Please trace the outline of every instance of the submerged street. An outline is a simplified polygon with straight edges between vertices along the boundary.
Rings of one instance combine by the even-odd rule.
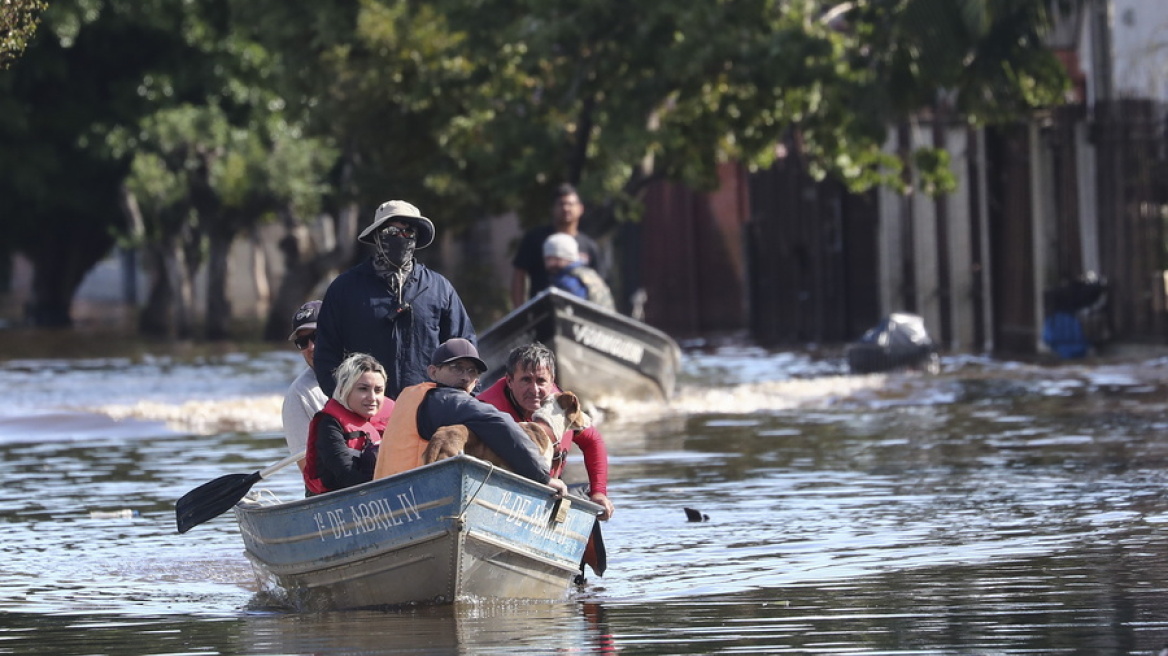
[[[610,653],[667,654],[766,653],[975,654],[1070,653],[1154,654],[1168,643],[1167,360],[1153,357],[1033,365],[976,358],[944,358],[940,375],[848,376],[839,361],[746,348],[686,354],[680,392],[668,407],[601,403],[611,456],[610,491],[618,512],[604,527],[610,568],[561,603],[504,605],[473,601],[448,607],[319,614],[290,614],[277,595],[260,594],[230,513],[179,536],[174,529],[173,501],[195,486],[223,474],[255,471],[287,455],[278,427],[279,395],[298,370],[294,352],[114,359],[10,360],[0,365],[0,378],[14,398],[0,418],[5,484],[0,503],[6,528],[4,577],[0,585],[0,654],[155,654]],[[258,486],[281,498],[294,498],[301,489],[293,468]],[[687,506],[709,517],[703,522],[686,521]],[[139,516],[108,518],[91,513],[121,511]],[[569,474],[583,478],[578,452]]]

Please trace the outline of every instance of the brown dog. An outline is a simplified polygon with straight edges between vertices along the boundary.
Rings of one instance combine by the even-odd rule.
[[[422,456],[422,464],[428,464],[464,453],[489,462],[504,469],[511,470],[510,466],[491,449],[472,431],[464,425],[450,425],[436,430]],[[555,443],[546,429],[537,422],[519,422],[519,426],[537,446],[543,462],[550,468],[555,450]]]
[[[547,400],[542,408],[534,413],[532,422],[519,422],[519,425],[536,445],[546,465],[550,468],[561,436],[566,429],[578,430],[591,426],[591,420],[581,409],[579,400],[573,392],[562,392]],[[502,459],[480,440],[478,436],[464,425],[453,425],[440,428],[435,432],[422,456],[422,464],[428,464],[463,453],[485,460],[505,469],[511,469]]]

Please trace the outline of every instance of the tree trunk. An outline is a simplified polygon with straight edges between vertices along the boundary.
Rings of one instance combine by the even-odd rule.
[[[190,338],[192,334],[192,286],[189,281],[188,267],[184,250],[173,237],[162,241],[148,244],[143,248],[143,263],[150,280],[150,287],[145,304],[139,316],[138,329],[141,334],[161,338]]]
[[[175,299],[175,290],[168,272],[166,245],[158,244],[148,244],[142,248],[143,264],[149,279],[149,288],[146,301],[139,315],[138,329],[141,334],[153,337],[173,337],[174,333],[173,311]]]
[[[114,242],[104,226],[94,226],[83,222],[71,226],[67,231],[47,230],[42,240],[32,249],[25,251],[33,266],[32,296],[26,309],[28,322],[37,327],[59,328],[72,326],[71,306],[75,293],[89,271],[108,253]]]
[[[226,340],[230,335],[231,306],[227,292],[228,257],[233,236],[227,231],[212,233],[209,238],[207,273],[205,332],[208,340]]]
[[[184,231],[182,246],[177,252],[177,259],[173,262],[174,268],[170,273],[173,277],[178,294],[176,301],[176,320],[177,338],[188,339],[195,337],[195,282],[201,262],[200,238],[193,233],[193,229],[188,226]]]
[[[252,271],[257,299],[255,311],[249,318],[257,319],[267,316],[272,301],[270,276],[267,264],[267,256],[264,248],[263,237],[258,226],[253,225],[249,234],[249,240],[252,256]]]
[[[34,268],[31,297],[26,307],[27,319],[33,326],[47,328],[64,328],[72,326],[71,309],[72,296],[79,282],[71,285],[66,278],[65,272],[49,264],[34,260]]]
[[[280,249],[284,256],[285,271],[272,302],[264,328],[264,340],[277,341],[286,339],[289,332],[291,317],[299,305],[310,300],[314,291],[324,278],[350,262],[358,246],[357,240],[359,211],[357,205],[353,203],[344,207],[335,221],[334,247],[329,251],[318,253],[314,250],[309,228],[298,223],[290,217],[286,219],[287,234],[280,242]]]

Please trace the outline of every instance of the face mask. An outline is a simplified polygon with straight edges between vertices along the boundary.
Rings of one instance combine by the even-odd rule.
[[[399,267],[412,260],[416,244],[416,238],[394,237],[378,235],[376,243],[379,253],[394,266]]]

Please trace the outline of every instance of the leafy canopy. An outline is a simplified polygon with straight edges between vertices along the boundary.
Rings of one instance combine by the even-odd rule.
[[[0,70],[9,67],[21,54],[34,34],[40,19],[40,14],[48,5],[42,0],[0,0]]]

